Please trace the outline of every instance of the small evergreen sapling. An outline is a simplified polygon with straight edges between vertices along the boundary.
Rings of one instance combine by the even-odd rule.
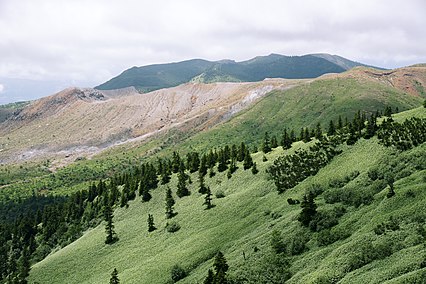
[[[120,282],[118,276],[118,272],[116,268],[115,267],[112,273],[111,272],[111,277],[109,283],[112,284],[119,284]]]
[[[148,215],[148,220],[147,218],[148,226],[148,232],[152,232],[152,231],[156,230],[156,228],[154,224],[154,220],[153,215],[149,214]]]
[[[172,193],[170,187],[167,187],[166,196],[166,218],[168,219],[172,218],[175,214],[173,211],[173,207],[175,203],[175,201],[173,198]]]
[[[204,201],[203,205],[206,205],[206,209],[210,209],[210,208],[214,207],[212,203],[212,194],[210,188],[211,187],[207,187],[207,190],[205,198],[205,203]]]
[[[253,175],[256,175],[259,171],[257,168],[256,162],[254,162],[251,170]]]

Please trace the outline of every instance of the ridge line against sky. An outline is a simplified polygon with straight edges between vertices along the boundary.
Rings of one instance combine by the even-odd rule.
[[[352,60],[379,67],[392,68],[405,66],[426,61],[426,16],[426,1],[418,0],[397,1],[393,0],[345,0],[318,1],[312,0],[288,1],[284,0],[255,1],[251,0],[182,1],[164,0],[150,1],[124,0],[120,1],[104,0],[19,0],[0,0],[0,78],[26,79],[47,82],[56,82],[59,88],[66,85],[95,86],[117,75],[129,67],[180,61],[195,58],[201,58],[213,61],[222,59],[245,60],[261,55],[276,53],[286,55],[301,55],[315,53],[326,53],[339,55]],[[0,79],[0,100],[8,92],[8,85]]]

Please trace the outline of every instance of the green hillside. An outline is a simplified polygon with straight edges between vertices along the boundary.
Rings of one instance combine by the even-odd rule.
[[[0,167],[0,185],[12,184],[3,188],[0,194],[0,202],[10,199],[23,198],[31,195],[31,190],[39,191],[58,192],[62,194],[85,188],[88,184],[83,182],[107,177],[109,173],[123,170],[130,165],[155,153],[160,156],[171,155],[173,150],[178,150],[184,154],[192,149],[198,151],[203,152],[215,147],[235,144],[238,145],[243,141],[251,147],[258,146],[266,131],[280,140],[284,128],[294,129],[296,136],[302,127],[314,128],[320,122],[323,130],[327,130],[330,119],[337,123],[339,115],[344,118],[352,119],[356,112],[360,110],[371,113],[384,110],[386,106],[391,106],[394,111],[398,108],[400,112],[422,104],[422,98],[411,96],[388,86],[360,79],[331,78],[318,80],[288,90],[276,91],[269,94],[247,109],[242,111],[230,119],[205,131],[199,131],[199,128],[190,125],[181,129],[173,129],[156,138],[150,142],[129,150],[125,146],[110,150],[91,160],[83,160],[58,171],[54,174],[46,175],[47,162],[39,165],[12,166]],[[36,175],[44,176],[40,178],[28,179]]]
[[[306,78],[314,78],[327,73],[339,73],[355,66],[366,66],[337,56],[333,56],[324,54],[320,55],[286,56],[276,54],[272,54],[267,56],[259,56],[247,61],[237,62],[230,60],[215,61],[215,62],[197,59],[174,63],[160,64],[138,67],[132,67],[116,77],[96,87],[97,89],[104,90],[118,89],[132,86],[144,92],[175,86],[192,80],[205,83],[222,81],[229,82],[242,82],[260,81],[266,78],[287,78],[291,79]]]
[[[408,110],[421,104],[422,98],[412,96],[383,84],[373,82],[361,79],[349,78],[332,78],[319,80],[286,90],[271,92],[264,98],[246,110],[244,110],[231,119],[205,132],[190,133],[190,137],[182,144],[186,147],[202,151],[218,145],[239,144],[241,140],[250,145],[258,146],[258,142],[263,138],[266,131],[280,139],[284,128],[293,129],[298,136],[302,127],[314,128],[319,122],[324,130],[327,130],[330,120],[337,122],[339,117],[352,119],[357,111],[361,110],[370,113],[384,110],[386,106],[390,106],[394,111]],[[188,133],[176,133],[172,132],[166,134],[165,144],[180,139],[178,135],[188,135]]]
[[[118,76],[113,78],[106,82],[96,87],[96,89],[103,90],[108,90],[124,88],[134,86],[135,88],[144,92],[175,86],[189,81],[194,77],[198,75],[208,68],[213,65],[213,63],[205,60],[197,59],[190,60],[176,63],[162,64],[158,64],[140,67],[133,67],[125,71]]]
[[[286,283],[372,283],[422,283],[426,276],[425,221],[426,184],[425,143],[404,152],[380,145],[377,138],[361,139],[354,146],[340,145],[342,153],[334,158],[314,176],[309,177],[295,187],[281,194],[277,193],[273,182],[265,172],[281,154],[293,154],[296,148],[303,149],[312,144],[299,142],[286,152],[280,147],[267,154],[265,162],[262,153],[252,155],[260,171],[256,176],[241,167],[228,179],[225,173],[218,173],[212,178],[206,177],[206,182],[214,194],[222,191],[224,198],[213,198],[214,209],[204,210],[204,197],[198,193],[197,173],[192,174],[191,195],[181,198],[174,196],[176,201],[175,210],[178,214],[172,219],[182,227],[173,234],[166,231],[165,207],[164,203],[166,186],[160,186],[151,192],[153,199],[143,204],[139,197],[129,203],[129,207],[116,209],[114,213],[114,222],[119,241],[112,245],[104,245],[105,233],[103,224],[88,231],[77,241],[54,253],[31,268],[29,283],[106,283],[115,267],[122,283],[170,283],[170,269],[178,263],[189,275],[178,283],[202,283],[212,265],[215,253],[219,250],[223,252],[229,264],[228,278],[238,283],[275,283],[262,276],[277,275],[277,271],[288,272],[291,277]],[[315,201],[320,218],[315,230],[303,227],[297,219],[301,211],[300,205],[289,205],[287,198],[302,200],[304,193],[309,190],[316,193]],[[394,119],[398,121],[412,116],[425,116],[425,108],[419,108],[414,110],[395,115]],[[147,214],[153,214],[157,230],[147,233]],[[392,184],[396,194],[392,197],[387,197],[390,188],[387,181],[390,174],[393,178]],[[170,186],[175,193],[177,178],[174,174]],[[276,265],[277,257],[288,261],[287,265]]]
[[[344,143],[338,147],[343,152],[317,173],[282,194],[277,193],[274,183],[266,171],[281,154],[294,154],[299,149],[308,149],[313,143],[296,142],[291,149],[285,151],[280,147],[268,154],[265,162],[262,153],[255,153],[253,157],[260,172],[255,176],[241,164],[229,180],[226,171],[206,178],[206,184],[212,189],[214,209],[204,210],[204,196],[198,193],[198,173],[191,174],[190,197],[175,198],[177,215],[172,220],[180,225],[180,230],[174,233],[166,232],[165,197],[166,186],[162,185],[151,191],[152,200],[142,203],[139,196],[126,207],[119,208],[119,197],[115,197],[116,206],[114,221],[119,241],[111,245],[105,245],[105,227],[101,224],[104,196],[98,196],[93,200],[86,199],[88,193],[77,193],[92,187],[93,181],[106,180],[118,194],[128,191],[137,191],[138,185],[115,186],[128,183],[130,174],[137,173],[140,162],[157,162],[157,157],[171,157],[172,150],[178,150],[183,157],[192,150],[202,154],[214,148],[245,142],[251,149],[260,145],[266,131],[279,139],[285,128],[294,129],[298,138],[301,126],[315,129],[318,122],[326,131],[330,120],[337,122],[339,115],[352,121],[360,109],[368,115],[389,108],[400,111],[421,105],[423,99],[409,95],[382,84],[360,79],[331,77],[286,90],[272,92],[252,106],[215,127],[202,131],[189,125],[179,130],[173,130],[136,147],[120,146],[90,160],[82,159],[54,173],[47,171],[49,163],[1,166],[0,225],[6,233],[1,238],[0,256],[8,260],[4,266],[0,265],[0,274],[5,277],[8,268],[16,263],[22,266],[25,251],[21,244],[30,244],[32,261],[43,260],[32,267],[29,279],[31,283],[99,283],[107,281],[115,266],[123,283],[164,283],[170,280],[170,270],[177,263],[189,274],[181,283],[202,283],[218,249],[223,252],[230,266],[229,277],[239,283],[274,283],[260,279],[264,270],[273,275],[291,276],[288,283],[330,283],[332,278],[353,283],[363,283],[360,279],[372,278],[371,283],[382,283],[386,277],[393,280],[398,275],[419,277],[424,249],[419,246],[423,237],[424,217],[407,218],[424,206],[421,189],[424,185],[424,144],[402,153],[379,144],[377,138],[361,139],[351,147]],[[320,221],[315,229],[304,228],[297,220],[301,210],[300,205],[289,205],[288,198],[301,200],[305,191],[311,188],[318,188],[316,200]],[[412,117],[426,118],[425,108],[416,108],[394,115],[394,120],[400,122]],[[17,234],[22,234],[22,243],[14,239],[13,219],[27,211],[36,222],[20,219]],[[389,187],[384,179],[390,172],[393,176],[396,196],[386,200]],[[64,204],[50,212],[48,217],[37,212],[43,204]],[[156,230],[148,234],[147,225],[148,214],[153,214]],[[403,264],[387,264],[393,257],[404,257]],[[175,173],[169,186],[176,195],[177,178]],[[73,200],[79,204],[76,208],[65,200]],[[358,246],[355,255],[350,256],[351,249]],[[278,254],[276,250],[283,242],[282,251]],[[392,216],[398,215],[397,224]],[[53,217],[62,215],[63,220]],[[275,283],[283,283],[283,278]]]

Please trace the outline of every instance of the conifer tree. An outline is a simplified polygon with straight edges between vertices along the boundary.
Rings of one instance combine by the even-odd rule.
[[[214,282],[214,283],[227,284],[226,273],[229,267],[225,258],[222,252],[219,251],[216,255],[214,261],[213,266],[215,271]]]
[[[244,160],[246,152],[247,147],[246,146],[244,143],[245,142],[241,142],[240,147],[238,149],[237,159],[240,163],[241,162]]]
[[[311,141],[311,134],[308,127],[306,127],[305,130],[304,138],[303,142],[307,143],[307,142]]]
[[[169,166],[163,166],[163,169],[160,175],[161,175],[161,184],[164,185],[168,183],[169,183],[169,182],[171,178],[171,170]]]
[[[215,173],[213,168],[209,168],[209,176],[211,179],[214,175],[215,177]]]
[[[205,194],[207,191],[207,187],[205,186],[204,179],[204,175],[201,174],[203,173],[199,173],[198,177],[199,185],[199,190],[198,192],[202,194]]]
[[[226,170],[228,167],[227,168],[227,163],[226,154],[224,150],[220,150],[218,156],[218,168],[217,166],[218,172],[222,172]]]
[[[210,188],[211,187],[207,187],[207,190],[204,203],[202,204],[205,205],[206,205],[206,209],[209,209],[213,207],[212,202],[211,204],[212,200],[212,194]]]
[[[288,133],[286,128],[285,127],[284,132],[282,138],[281,144],[284,150],[289,149],[291,148],[292,142],[293,142],[291,137]],[[293,133],[294,135],[294,130]]]
[[[118,272],[116,268],[115,267],[112,273],[111,272],[111,277],[109,283],[112,284],[119,284],[120,282],[118,276]]]
[[[426,98],[423,103],[423,107],[426,108]]]
[[[390,198],[394,196],[395,195],[394,186],[394,177],[390,174],[385,177],[386,181],[387,182],[389,186],[389,190],[387,194],[387,198]]]
[[[28,283],[26,279],[29,275],[30,267],[30,254],[29,250],[27,246],[26,245],[22,251],[21,257],[18,260],[18,283],[24,284]]]
[[[328,136],[332,136],[335,135],[336,132],[335,127],[333,120],[330,120],[329,125],[328,131],[327,134]]]
[[[256,175],[259,171],[257,168],[256,162],[254,162],[251,170],[253,175]]]
[[[340,130],[343,128],[343,123],[341,115],[339,115],[337,128]]]
[[[126,193],[124,189],[124,187],[122,191],[121,190],[120,203],[120,207],[126,207],[124,206],[128,205],[127,200],[128,202]]]
[[[385,109],[384,114],[385,116],[390,117],[392,116],[392,108],[391,106],[387,106]]]
[[[264,141],[263,139],[262,148],[263,153],[265,153],[265,154],[270,152],[271,150],[271,148],[269,136],[268,132],[265,132]]]
[[[175,203],[175,200],[173,199],[172,192],[170,188],[171,187],[167,187],[166,196],[165,203],[166,201],[166,218],[168,219],[172,218],[175,214],[173,211],[173,207]]]
[[[177,173],[179,171],[181,164],[181,159],[179,155],[175,150],[172,155],[172,171],[173,173]]]
[[[207,159],[206,155],[203,155],[200,162],[199,173],[199,174],[203,175],[203,178],[207,173]]]
[[[154,220],[153,215],[149,214],[148,215],[148,220],[147,218],[148,228],[148,232],[151,232],[155,230],[156,228],[154,224]]]
[[[117,241],[118,239],[114,230],[113,218],[113,214],[112,209],[110,204],[107,204],[105,208],[104,209],[104,218],[106,222],[105,229],[107,235],[106,238],[105,243],[107,244],[111,244]]]
[[[274,149],[278,147],[278,142],[276,137],[275,135],[271,137],[271,148]]]
[[[210,270],[209,268],[207,276],[204,281],[203,284],[213,284],[214,282],[214,274],[211,268]]]
[[[290,133],[289,137],[290,135],[290,140],[292,143],[297,141],[296,135],[294,129],[291,129]]]
[[[188,175],[185,173],[183,163],[181,163],[181,167],[180,167],[178,175],[178,179],[177,190],[176,195],[181,198],[185,196],[189,196],[190,194],[189,190],[187,187],[186,182],[188,178]]]
[[[320,123],[318,123],[316,127],[315,134],[315,138],[319,140],[322,138],[322,131]]]
[[[141,196],[142,202],[148,202],[152,197],[147,186],[145,182],[141,181],[139,191]]]
[[[309,193],[304,195],[303,197],[303,201],[301,202],[301,206],[302,210],[297,220],[301,222],[303,226],[308,227],[310,222],[312,221],[314,217],[317,213],[316,209],[317,207],[314,201],[314,196],[310,191]]]
[[[252,167],[253,165],[253,161],[251,156],[249,152],[247,151],[244,159],[243,166],[244,170],[246,170]]]

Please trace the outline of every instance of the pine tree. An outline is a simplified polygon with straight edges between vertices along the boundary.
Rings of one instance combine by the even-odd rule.
[[[423,107],[426,108],[426,98],[423,103]]]
[[[188,175],[185,173],[183,163],[181,163],[181,166],[178,173],[178,179],[177,190],[176,195],[181,198],[185,196],[189,196],[190,194],[189,190],[187,187],[186,182],[188,178]]]
[[[247,147],[246,146],[244,143],[245,142],[241,142],[240,147],[238,149],[237,159],[240,163],[241,162],[244,160],[246,152]]]
[[[293,141],[292,140],[290,136],[287,131],[287,129],[284,129],[284,132],[282,138],[281,144],[284,150],[289,149],[290,149]],[[294,135],[294,132],[293,133]]]
[[[252,167],[253,165],[253,161],[251,156],[249,152],[247,151],[244,159],[243,166],[244,170],[246,170]]]
[[[389,186],[389,190],[387,194],[387,198],[390,198],[394,196],[395,195],[394,186],[394,177],[390,174],[385,177],[386,181],[387,182]]]
[[[274,149],[278,147],[278,142],[276,137],[275,135],[271,137],[271,148]]]
[[[198,192],[202,194],[205,194],[207,191],[207,187],[205,186],[204,179],[204,175],[201,174],[203,173],[199,173],[198,178],[199,184],[199,188]]]
[[[209,268],[207,276],[204,281],[203,284],[214,284],[214,274],[212,270],[210,269]]]
[[[305,138],[304,142],[306,143],[310,141],[311,141],[311,137],[315,136],[315,131],[313,128],[311,132],[310,132],[308,127],[306,127],[305,130],[305,135],[304,140]],[[313,136],[312,134],[313,131]]]
[[[385,116],[390,117],[392,116],[392,108],[391,106],[387,106],[385,109],[384,114]]]
[[[123,187],[123,190],[121,191],[120,202],[120,207],[126,207],[124,206],[128,205],[127,200],[127,196],[125,191]]]
[[[215,172],[213,168],[209,168],[209,176],[211,179],[214,175],[215,177]]]
[[[109,283],[112,284],[119,284],[120,282],[118,276],[118,272],[116,268],[115,267],[112,273],[111,272],[111,277]]]
[[[143,180],[141,180],[139,188],[139,195],[141,196],[142,202],[148,202],[152,197],[150,193],[149,194],[149,189],[145,181]]]
[[[318,123],[316,127],[315,134],[315,138],[319,140],[322,138],[322,131],[320,123]]]
[[[303,226],[307,227],[310,225],[309,224],[317,213],[316,209],[317,207],[314,201],[314,196],[310,191],[309,193],[304,195],[303,200],[301,203],[301,206],[302,210],[297,220],[301,222]]]
[[[164,164],[163,169],[161,173],[161,184],[164,185],[168,183],[169,183],[169,182],[171,178],[171,170],[169,166],[165,166]]]
[[[256,162],[254,162],[251,170],[253,175],[256,175],[259,171],[257,168]]]
[[[203,175],[204,177],[207,173],[207,159],[206,155],[203,155],[201,159],[199,170],[199,174]]]
[[[27,282],[26,278],[29,276],[30,266],[30,253],[28,248],[26,245],[22,251],[21,257],[19,258],[18,263],[18,279],[19,279],[18,283],[24,284],[28,283]]]
[[[211,187],[207,187],[207,190],[204,203],[202,204],[205,205],[206,205],[206,209],[209,209],[213,207],[212,202],[211,204],[212,200],[212,194],[210,188]]]
[[[297,138],[296,140],[296,135],[294,129],[292,129],[290,133],[290,141],[292,142],[296,142]],[[291,145],[290,146],[291,148]]]
[[[107,235],[106,238],[105,243],[107,244],[111,244],[117,241],[118,239],[114,230],[113,218],[113,214],[112,209],[110,204],[107,204],[104,210],[104,218],[106,222],[105,229]]]
[[[147,218],[148,228],[148,232],[151,232],[155,230],[156,228],[154,224],[154,220],[153,215],[149,214],[148,215],[148,220]]]
[[[262,150],[265,154],[270,152],[271,151],[271,147],[269,137],[268,132],[265,132],[264,140],[263,141],[262,146]]]
[[[376,117],[373,113],[368,121],[368,122],[366,130],[364,137],[364,138],[368,139],[374,136],[376,132],[377,128],[376,119]]]
[[[336,132],[333,120],[330,120],[329,125],[329,126],[327,134],[328,136],[332,136],[335,135]]]
[[[218,172],[222,172],[226,170],[228,168],[227,165],[227,161],[226,154],[224,150],[220,150],[219,152],[218,159],[218,168],[217,166]]]
[[[213,266],[215,271],[214,282],[214,283],[227,284],[226,273],[229,267],[225,258],[222,252],[219,251],[216,255],[214,261]]]
[[[343,128],[343,125],[342,118],[339,114],[338,122],[338,126],[337,126],[339,130]]]
[[[168,187],[167,186],[166,197],[166,218],[168,219],[172,218],[175,214],[173,211],[173,207],[175,203],[175,201],[173,198],[171,189]]]
[[[181,159],[179,155],[175,150],[172,155],[172,171],[173,173],[177,173],[179,171],[181,164]]]

